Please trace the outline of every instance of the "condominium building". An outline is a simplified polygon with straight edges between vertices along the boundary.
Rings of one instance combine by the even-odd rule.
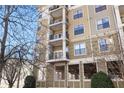
[[[91,87],[91,79],[93,75],[94,74],[100,71],[102,71],[106,73],[112,80],[116,88],[117,87],[124,87],[123,66],[123,61],[124,37],[124,32],[123,28],[124,24],[124,6],[97,5],[89,5],[91,6],[85,5],[49,5],[45,6],[38,6],[38,9],[41,13],[42,14],[39,19],[39,27],[37,33],[38,43],[39,41],[41,45],[37,45],[46,49],[40,49],[43,50],[42,55],[44,52],[44,56],[39,54],[39,56],[41,56],[45,59],[44,62],[45,66],[41,65],[42,73],[39,71],[37,71],[37,86],[40,87],[58,87],[83,88],[87,88]]]

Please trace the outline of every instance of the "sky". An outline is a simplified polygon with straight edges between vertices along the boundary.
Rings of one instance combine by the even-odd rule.
[[[26,42],[31,42],[29,46],[35,47],[36,37],[37,27],[38,21],[37,23],[38,19],[38,13],[36,7],[37,6],[33,6],[29,5],[31,6],[27,5],[29,6],[18,6],[17,11],[14,11],[11,15],[9,19],[10,21],[14,21],[12,22],[9,22],[9,27],[8,32],[9,32],[7,40],[6,46],[10,45],[12,45],[8,47],[8,49],[12,48],[12,47],[17,45],[20,44],[24,44]],[[3,21],[2,19],[4,15],[5,7],[6,6],[0,6],[0,23],[4,22]],[[0,39],[2,39],[3,34],[4,30],[2,26],[2,24],[0,24]],[[16,23],[16,26],[14,23],[15,20],[16,22],[20,23],[26,27],[23,27],[19,24]],[[28,22],[26,21],[24,20],[28,20]],[[16,5],[15,7],[17,7]]]

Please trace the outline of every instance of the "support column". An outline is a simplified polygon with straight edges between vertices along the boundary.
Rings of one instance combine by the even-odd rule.
[[[55,75],[56,73],[55,68],[56,68],[54,63],[53,68],[53,87],[55,87]]]
[[[63,40],[62,44],[63,48],[63,58],[66,58],[66,12],[65,14],[66,11],[64,7],[63,9],[63,19],[62,30]]]
[[[65,63],[65,86],[67,89],[68,85],[68,63]]]
[[[49,51],[50,53],[49,46],[49,40],[50,32],[50,28],[48,27],[47,35],[47,39],[46,44],[47,42],[46,51],[46,60],[50,59],[49,58]],[[50,25],[50,14],[48,17],[48,25]]]
[[[120,42],[119,41],[120,45],[120,47],[122,54],[122,58],[124,64],[124,52],[123,54],[124,50],[124,29],[123,31],[124,24],[122,24],[121,19],[120,13],[119,10],[119,6],[114,6],[115,14],[115,19],[117,27],[118,31],[117,29],[118,33],[118,38]]]
[[[82,61],[80,61],[79,67],[80,79],[80,87],[83,88],[83,76],[84,78],[83,73],[84,73]]]

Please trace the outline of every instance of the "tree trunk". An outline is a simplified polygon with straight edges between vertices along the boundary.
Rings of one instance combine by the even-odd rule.
[[[0,82],[1,80],[2,74],[2,70],[5,64],[5,60],[4,62],[5,56],[5,51],[7,38],[8,30],[8,22],[9,18],[7,14],[5,14],[5,16],[3,20],[5,24],[4,25],[4,32],[1,44],[1,48],[0,61]],[[9,13],[10,7],[11,6],[7,6],[5,7],[7,12],[8,13]]]
[[[4,64],[0,62],[0,83],[1,85],[2,76],[2,72],[4,65]]]
[[[20,67],[19,71],[17,84],[17,88],[19,88],[20,80],[20,79],[21,67]]]
[[[12,88],[13,87],[13,83],[10,83],[9,86],[9,88]]]

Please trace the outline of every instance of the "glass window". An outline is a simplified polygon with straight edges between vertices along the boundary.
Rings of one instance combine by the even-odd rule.
[[[108,50],[108,46],[107,41],[106,39],[100,39],[99,41],[100,51],[107,51]]]
[[[82,25],[76,25],[74,28],[74,35],[79,35],[84,33],[84,26]]]
[[[98,30],[110,27],[109,22],[109,20],[107,16],[106,18],[102,18],[102,19],[97,21],[97,28]]]
[[[86,47],[84,43],[78,43],[80,44],[75,44],[74,47],[74,54],[77,55],[81,55],[86,53]]]
[[[82,10],[80,9],[81,10],[76,10],[73,17],[75,19],[77,19],[83,16]]]
[[[106,10],[106,5],[96,5],[95,8],[96,13],[101,11]]]

